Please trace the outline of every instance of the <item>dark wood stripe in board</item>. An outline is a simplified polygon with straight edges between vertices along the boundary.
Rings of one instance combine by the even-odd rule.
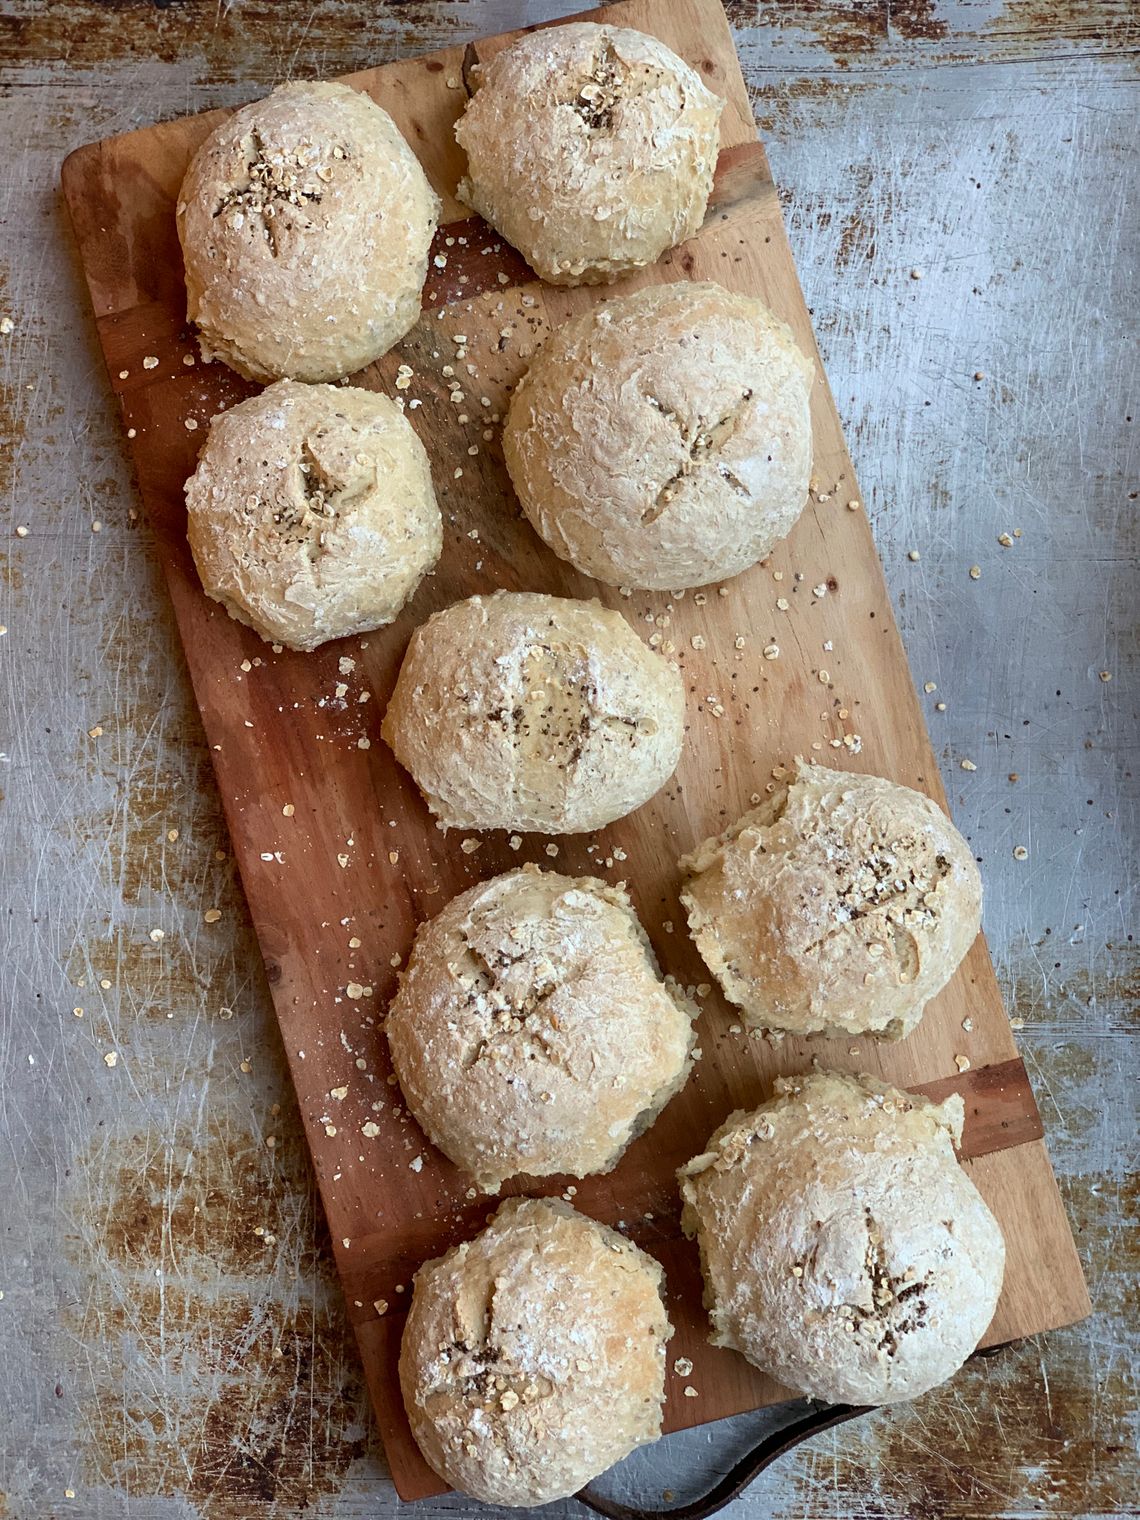
[[[963,1159],[972,1159],[1044,1138],[1044,1130],[1024,1064],[1020,1058],[984,1066],[908,1089],[940,1103],[953,1092],[961,1093],[965,1104],[965,1122],[960,1153]]]

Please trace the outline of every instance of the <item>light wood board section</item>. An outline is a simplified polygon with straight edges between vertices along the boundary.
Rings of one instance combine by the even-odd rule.
[[[491,1209],[425,1141],[391,1088],[381,1019],[417,924],[467,885],[524,861],[627,880],[664,967],[692,986],[711,981],[684,933],[674,861],[702,837],[720,830],[769,784],[773,768],[800,753],[841,768],[885,774],[945,801],[878,563],[862,501],[821,366],[813,403],[816,490],[798,527],[766,564],[700,597],[635,593],[630,599],[577,575],[548,552],[520,517],[501,460],[496,419],[545,328],[615,291],[675,278],[713,279],[764,298],[815,354],[814,339],[723,12],[716,0],[634,1],[592,13],[660,35],[727,98],[714,203],[701,234],[650,270],[606,291],[549,289],[453,198],[463,164],[451,132],[463,102],[459,48],[350,77],[396,117],[445,203],[423,320],[404,343],[355,381],[392,391],[398,364],[412,366],[413,422],[429,447],[446,530],[442,563],[392,628],[307,655],[277,654],[203,596],[185,543],[182,489],[211,414],[253,389],[221,366],[193,364],[172,206],[190,154],[223,113],[182,119],[88,146],[68,158],[62,175],[105,354],[161,553],[315,1163],[335,1251],[397,1488],[407,1499],[440,1490],[412,1443],[392,1376],[406,1293],[417,1263],[477,1229]],[[497,586],[597,597],[672,645],[689,694],[689,732],[678,774],[655,800],[601,834],[560,840],[553,860],[537,836],[512,852],[503,834],[487,834],[473,855],[436,829],[414,787],[377,736],[380,717],[410,631],[437,607]],[[940,1094],[956,1088],[967,1096],[966,1164],[1001,1221],[1010,1247],[1006,1284],[988,1343],[1026,1335],[1083,1317],[1089,1303],[1032,1101],[982,940],[907,1042],[788,1040],[777,1048],[734,1032],[736,1014],[712,992],[702,998],[701,1060],[689,1085],[610,1176],[579,1183],[576,1205],[628,1231],[666,1264],[675,1337],[668,1358],[691,1357],[697,1400],[670,1374],[666,1429],[697,1424],[780,1398],[782,1391],[736,1356],[707,1347],[694,1251],[679,1237],[673,1173],[732,1107],[755,1104],[779,1071],[802,1070],[813,1058]],[[450,403],[445,365],[464,384],[464,405]],[[346,996],[351,982],[373,989],[361,999]]]

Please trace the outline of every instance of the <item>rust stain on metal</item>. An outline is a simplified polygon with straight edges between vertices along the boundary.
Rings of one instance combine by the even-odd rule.
[[[137,1496],[184,1494],[206,1520],[257,1520],[302,1509],[320,1495],[339,1491],[350,1463],[367,1450],[366,1401],[338,1287],[333,1280],[310,1172],[295,1117],[280,1120],[282,1139],[272,1151],[261,1140],[219,1129],[177,1135],[167,1143],[154,1135],[117,1136],[92,1149],[75,1170],[91,1193],[73,1207],[67,1250],[90,1284],[86,1300],[71,1311],[69,1329],[91,1371],[92,1387],[85,1392],[85,1480]]]
[[[1001,13],[988,24],[986,32],[1004,39],[1038,42],[1043,39],[1088,44],[1096,51],[1118,51],[1140,40],[1140,17],[1132,0],[1008,0]]]
[[[326,77],[376,64],[373,7],[328,0],[297,7],[283,7],[272,0],[245,0],[239,5],[220,5],[208,0],[73,0],[65,6],[37,6],[0,16],[0,66],[22,67],[32,58],[38,64],[65,63],[71,71],[138,60],[180,63],[191,53],[204,60],[203,76],[217,83],[245,80],[260,81],[318,73]],[[454,40],[456,24],[466,7],[465,0],[409,0],[391,8],[398,26],[400,51],[428,51]],[[390,26],[386,40],[395,40]]]
[[[849,0],[841,5],[826,0],[795,0],[779,9],[779,24],[810,31],[841,65],[850,57],[874,53],[896,41],[943,41],[950,35],[949,23],[937,15],[934,0]],[[755,0],[727,0],[726,9],[730,22],[736,26],[758,25],[769,18],[769,8],[760,6]]]

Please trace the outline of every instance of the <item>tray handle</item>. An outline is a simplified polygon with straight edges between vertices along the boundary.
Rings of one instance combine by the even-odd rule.
[[[858,1406],[839,1404],[813,1408],[778,1431],[765,1437],[742,1458],[701,1497],[669,1509],[646,1509],[626,1505],[593,1493],[588,1486],[574,1496],[586,1507],[609,1520],[706,1520],[738,1497],[759,1474],[784,1454],[809,1438],[869,1412],[877,1406]]]

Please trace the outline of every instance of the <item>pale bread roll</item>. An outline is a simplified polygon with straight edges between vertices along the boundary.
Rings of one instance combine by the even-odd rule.
[[[914,1398],[951,1376],[972,1353],[991,1322],[1002,1287],[1006,1249],[998,1223],[954,1155],[961,1138],[964,1105],[956,1093],[939,1106],[870,1077],[823,1072],[776,1082],[776,1096],[752,1113],[735,1112],[711,1138],[706,1151],[680,1170],[684,1230],[698,1239],[714,1344],[733,1348],[791,1390],[829,1402],[879,1405]]]
[[[240,109],[214,130],[194,155],[178,193],[177,220],[185,267],[189,318],[198,328],[205,355],[220,358],[245,377],[264,382],[283,377],[309,381],[333,380],[359,370],[389,350],[417,321],[430,248],[440,204],[420,165],[389,115],[364,94],[340,84],[295,82],[279,86],[268,97]]]
[[[894,1040],[911,1033],[926,1004],[949,980],[976,938],[981,920],[981,879],[968,845],[938,805],[924,795],[884,778],[839,772],[798,762],[795,779],[679,863],[686,876],[681,895],[696,945],[725,992],[751,1026],[796,1033],[875,1034]]]
[[[647,1128],[683,1084],[690,1069],[696,1008],[657,968],[649,942],[623,889],[589,877],[576,879],[528,865],[464,891],[420,929],[385,1024],[393,1064],[408,1108],[437,1147],[490,1193],[515,1174],[583,1176],[612,1169],[632,1138]]]
[[[585,573],[610,584],[651,589],[681,589],[736,575],[764,557],[792,529],[807,500],[812,454],[810,394],[814,370],[786,326],[759,301],[710,283],[678,281],[605,302],[559,327],[548,337],[512,397],[503,438],[504,456],[518,497],[531,523],[555,553]]]
[[[660,41],[635,30],[582,22],[543,29],[523,37],[475,71],[476,91],[454,131],[469,163],[457,194],[520,251],[541,279],[561,285],[607,282],[628,271],[654,262],[665,250],[694,235],[702,225],[716,166],[722,100],[707,89],[696,72]]]
[[[357,388],[305,384],[284,380],[213,418],[194,473],[186,483],[189,541],[205,591],[268,641],[307,651],[326,641],[369,631],[392,621],[442,552],[442,527],[425,450],[399,408],[386,396]]]
[[[540,594],[499,591],[488,597],[475,596],[434,615],[413,635],[383,722],[382,736],[413,776],[442,827],[498,828],[568,834],[598,829],[638,807],[662,786],[677,765],[683,738],[684,690],[677,669],[648,648],[620,615],[597,604]]]
[[[482,1234],[418,1269],[399,1360],[401,1390],[413,1433],[426,1461],[448,1484],[484,1502],[524,1507],[568,1496],[636,1448],[659,1437],[664,1394],[665,1344],[672,1332],[662,1300],[662,1270],[656,1262],[623,1237],[557,1201],[515,1199],[503,1204]]]

